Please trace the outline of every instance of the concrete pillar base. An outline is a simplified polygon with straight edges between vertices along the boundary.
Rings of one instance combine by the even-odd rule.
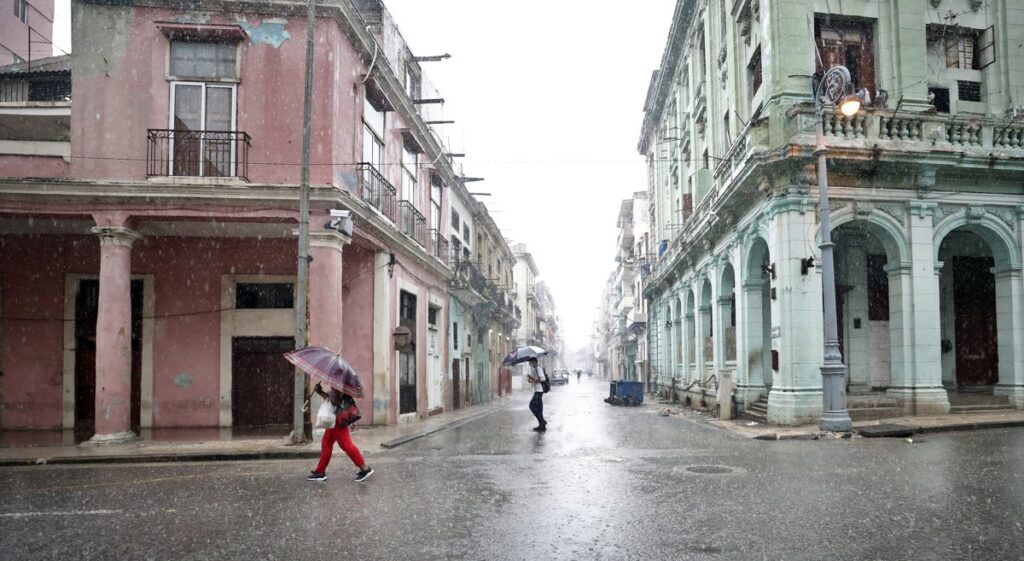
[[[282,444],[286,446],[294,446],[308,444],[309,442],[302,433],[297,433],[296,431],[292,431],[282,439]]]
[[[891,388],[887,390],[886,395],[900,401],[905,413],[909,415],[940,414],[948,413],[950,409],[947,390],[940,387],[923,387],[919,388]]]
[[[1000,396],[1007,396],[1011,405],[1012,405],[1018,409],[1024,409],[1024,385],[997,384],[993,389],[993,395]]]
[[[82,445],[93,445],[116,444],[120,444],[134,441],[138,439],[138,437],[134,432],[128,431],[124,431],[110,434],[96,434],[87,441],[83,442]]]
[[[768,423],[772,425],[789,426],[797,426],[807,424],[816,424],[821,417],[823,405],[822,391],[818,389],[810,389],[788,390],[774,388],[769,392],[768,407]]]

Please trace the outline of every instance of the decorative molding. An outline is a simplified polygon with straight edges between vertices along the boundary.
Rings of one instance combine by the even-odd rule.
[[[967,208],[967,219],[970,221],[980,221],[984,216],[987,212],[986,208],[981,205],[969,205]]]
[[[871,214],[874,209],[874,204],[870,202],[860,201],[854,200],[851,205],[854,214],[861,218],[867,218]]]
[[[898,223],[903,224],[905,220],[905,208],[903,205],[895,203],[884,203],[876,206],[877,209],[893,217]]]
[[[932,188],[936,185],[936,168],[932,167],[923,167],[918,173],[916,177],[916,185],[919,189],[928,190]]]
[[[129,228],[120,226],[98,226],[91,228],[91,232],[100,236],[100,246],[113,246],[129,248],[133,246],[134,241],[142,238],[141,234]]]
[[[1016,213],[1013,208],[998,207],[991,210],[990,212],[1008,225],[1012,230],[1016,230]]]
[[[941,221],[946,217],[956,213],[958,209],[944,205],[939,205],[934,208],[932,216],[933,216],[933,224],[936,224]]]
[[[929,216],[933,216],[937,208],[936,203],[917,201],[912,200],[907,203],[912,214],[916,212],[919,218],[923,219]]]

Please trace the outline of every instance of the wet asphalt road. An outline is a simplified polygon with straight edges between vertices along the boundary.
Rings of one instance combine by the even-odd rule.
[[[909,444],[901,440],[805,441],[761,442],[730,436],[690,415],[661,417],[648,409],[614,408],[603,403],[606,384],[586,381],[556,388],[545,398],[549,432],[534,434],[525,393],[514,397],[507,408],[387,452],[374,451],[369,460],[378,472],[364,485],[350,481],[356,469],[337,451],[324,483],[305,482],[311,462],[284,461],[8,468],[0,469],[0,559],[163,559],[544,560],[676,560],[1016,560],[1024,556],[1024,429],[929,435]]]

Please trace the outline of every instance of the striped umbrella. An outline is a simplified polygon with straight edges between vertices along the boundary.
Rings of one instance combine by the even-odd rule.
[[[363,386],[358,376],[350,364],[337,354],[325,348],[316,346],[309,346],[283,354],[286,359],[301,370],[309,375],[349,396],[356,398],[363,398]]]

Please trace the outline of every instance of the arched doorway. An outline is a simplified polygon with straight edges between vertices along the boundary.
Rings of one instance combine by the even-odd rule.
[[[997,301],[1009,301],[1007,284],[997,281],[994,271],[1005,265],[1008,257],[1005,247],[997,237],[983,227],[966,225],[954,229],[944,236],[939,245],[938,258],[941,265],[939,276],[943,384],[948,388],[963,392],[989,393],[1000,381],[1000,354],[1005,353],[1012,354],[1010,337],[1000,329],[1000,315],[997,309]]]
[[[698,372],[697,353],[696,351],[697,347],[695,297],[692,288],[687,288],[685,295],[686,300],[685,307],[685,317],[684,321],[685,331],[685,338],[687,347],[686,358],[688,364],[686,380],[693,377],[694,373]]]
[[[713,372],[714,352],[714,329],[712,313],[712,288],[710,280],[706,278],[701,282],[701,292],[699,310],[699,319],[701,351],[698,377],[703,381]]]
[[[721,335],[720,352],[727,366],[734,367],[737,357],[735,277],[733,266],[727,263],[723,269],[720,279],[720,285],[718,303],[721,326],[720,331]]]
[[[902,309],[900,275],[906,273],[900,265],[904,257],[895,236],[888,230],[870,218],[840,222],[833,230],[833,241],[835,245],[836,297],[840,351],[848,370],[847,387],[850,392],[863,392],[888,389],[892,384],[902,351]]]
[[[748,403],[756,400],[761,393],[770,389],[773,383],[773,369],[777,369],[777,361],[773,359],[771,344],[771,279],[766,270],[770,262],[768,244],[759,237],[752,244],[745,260],[745,279],[743,285],[744,320],[745,348],[745,380],[739,380],[738,385]]]

